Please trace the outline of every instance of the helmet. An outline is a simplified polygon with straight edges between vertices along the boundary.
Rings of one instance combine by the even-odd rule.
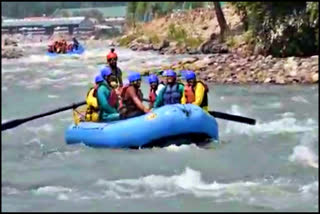
[[[140,73],[136,72],[130,72],[128,76],[129,81],[130,83],[138,80],[141,80],[141,76]]]
[[[172,71],[174,70],[168,69],[170,70],[165,70],[164,72],[164,76],[169,77],[176,77],[176,72]]]
[[[148,79],[149,80],[149,84],[156,82],[159,82],[158,77],[156,75],[152,74],[151,74]]]
[[[101,69],[100,72],[101,77],[104,78],[106,76],[108,76],[112,74],[112,72],[110,68],[111,67],[105,67]]]
[[[95,83],[98,83],[103,81],[103,77],[99,74],[95,77]]]
[[[196,79],[196,75],[193,71],[189,70],[188,69],[185,73],[185,77],[187,81],[192,79]]]
[[[112,48],[110,52],[107,56],[107,60],[109,60],[113,58],[117,59],[118,58],[116,53],[114,53],[114,50],[116,49]]]

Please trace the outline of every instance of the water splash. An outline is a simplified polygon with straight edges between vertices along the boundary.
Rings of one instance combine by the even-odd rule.
[[[312,133],[314,134],[307,134],[303,135],[300,141],[300,144],[296,146],[293,149],[293,153],[288,157],[289,161],[290,161],[303,166],[308,166],[319,169],[318,168],[318,155],[313,151],[317,151],[316,146],[318,139],[318,137],[316,133]]]
[[[293,101],[303,103],[309,103],[304,97],[300,96],[294,96],[290,99]]]
[[[183,152],[188,151],[194,149],[202,149],[200,148],[195,144],[191,144],[189,145],[181,145],[179,146],[175,145],[171,145],[163,148],[166,149],[167,151],[174,152]]]
[[[260,122],[258,119],[255,126],[251,126],[243,124],[235,123],[228,123],[225,129],[226,133],[234,133],[252,135],[259,133],[277,134],[284,133],[290,133],[307,132],[312,131],[318,128],[317,124],[313,119],[309,118],[305,120],[298,120],[291,117],[287,114],[286,117],[276,120],[268,122]],[[237,115],[247,115],[242,113],[237,105],[233,105],[229,113]]]

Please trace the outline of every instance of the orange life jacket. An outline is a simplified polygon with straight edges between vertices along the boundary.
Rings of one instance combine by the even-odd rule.
[[[193,87],[188,85],[189,84],[185,85],[185,91],[186,103],[193,103],[195,100],[195,92]],[[204,97],[201,104],[200,103],[200,107],[208,106],[208,94],[209,90],[208,87],[205,83],[201,81],[197,81],[197,84],[200,83],[205,87]]]

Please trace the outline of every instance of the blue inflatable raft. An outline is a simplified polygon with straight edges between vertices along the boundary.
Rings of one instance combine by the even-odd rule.
[[[79,55],[83,54],[85,50],[83,46],[81,45],[79,45],[77,50],[69,51],[67,53],[63,54],[54,53],[46,52],[46,55],[49,56],[53,57],[53,56],[68,55],[77,55],[75,54]]]
[[[163,147],[173,144],[177,145],[194,143],[202,145],[211,142],[208,140],[218,140],[218,125],[215,118],[203,111],[200,107],[190,104],[176,104],[174,105],[167,105],[160,108],[156,109],[149,113],[138,117],[107,123],[82,122],[77,125],[73,124],[66,130],[65,139],[67,144],[83,143],[88,146],[95,147],[126,148],[134,148]]]

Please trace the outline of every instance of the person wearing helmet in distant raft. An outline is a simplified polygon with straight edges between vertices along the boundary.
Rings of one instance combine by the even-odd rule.
[[[186,103],[190,103],[201,107],[204,111],[208,112],[208,94],[209,90],[207,85],[203,82],[199,80],[196,79],[196,74],[192,71],[188,70],[184,72],[181,73],[185,73],[185,76],[187,83],[185,87],[185,91]]]
[[[150,110],[142,104],[143,99],[143,95],[140,89],[141,83],[141,77],[140,73],[136,72],[130,72],[128,77],[129,81],[129,85],[126,85],[123,89],[121,93],[121,94],[123,105],[120,111],[121,116],[121,119],[125,119],[134,117],[142,115],[149,112]]]
[[[112,73],[111,69],[109,67],[105,67],[100,71],[102,76],[105,81],[99,84],[99,85],[97,93],[98,104],[100,112],[99,116],[99,120],[104,122],[117,120],[121,117],[120,116],[117,110],[119,105],[118,97],[115,91],[112,87],[115,83],[116,80]]]
[[[86,110],[85,119],[87,121],[98,122],[99,120],[99,109],[97,97],[97,90],[100,84],[104,81],[100,73],[95,78],[95,86],[90,88],[87,94],[86,100],[87,106]]]
[[[106,57],[107,59],[107,63],[111,69],[113,75],[117,77],[117,80],[120,88],[122,88],[123,84],[122,77],[122,73],[121,69],[117,66],[117,62],[118,58],[117,54],[114,52],[115,50],[113,47],[110,52]]]
[[[72,44],[71,48],[72,52],[74,50],[78,50],[79,46],[79,43],[75,37],[73,37],[72,41],[73,39],[73,44]]]
[[[165,86],[159,93],[154,104],[154,108],[156,108],[164,105],[177,104],[179,103],[184,104],[186,103],[184,91],[184,85],[176,81],[176,73],[172,70],[165,70],[162,75],[166,77],[166,84]]]

